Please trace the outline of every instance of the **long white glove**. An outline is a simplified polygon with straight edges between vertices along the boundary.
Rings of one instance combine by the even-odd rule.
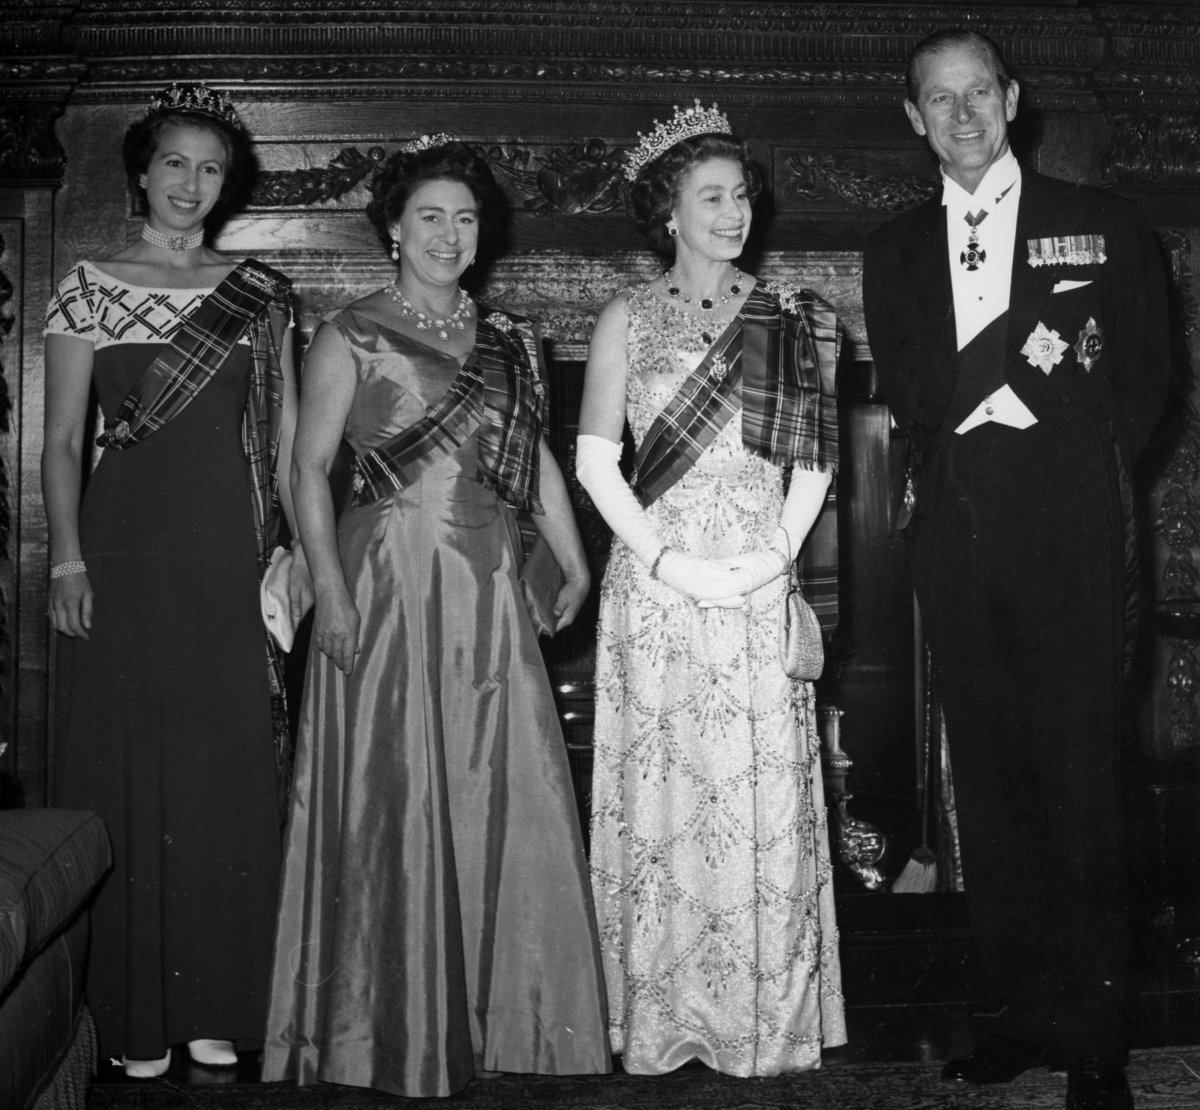
[[[725,565],[736,566],[747,574],[749,581],[745,594],[754,592],[788,571],[822,507],[831,478],[830,474],[795,467],[793,471],[788,493],[781,512],[780,521],[768,546],[727,559]],[[728,607],[736,602],[736,598],[724,598],[709,603]]]
[[[656,527],[620,473],[621,445],[601,437],[583,434],[577,437],[576,475],[613,532],[656,577],[680,594],[696,600],[713,600],[733,597],[745,593],[750,576],[744,570],[731,570],[732,560],[724,562],[700,558],[666,548]]]

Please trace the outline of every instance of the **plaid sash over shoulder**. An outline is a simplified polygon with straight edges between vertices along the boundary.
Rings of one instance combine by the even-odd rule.
[[[484,384],[484,417],[479,436],[479,481],[513,507],[539,514],[543,512],[539,497],[539,449],[544,417],[545,381],[540,333],[534,322],[515,315],[481,307],[476,332],[476,353]]]
[[[284,392],[281,351],[290,317],[290,282],[284,275],[250,258],[240,263],[189,315],[170,342],[128,392],[117,413],[97,442],[106,447],[124,450],[146,440],[176,417],[213,379],[241,337],[247,333],[251,348],[251,370],[247,404],[242,423],[242,446],[251,469],[251,498],[260,572],[265,570],[277,538],[279,517],[277,462]],[[281,822],[286,815],[291,771],[291,752],[281,659],[264,629],[265,652],[272,698],[277,791]]]
[[[252,259],[241,262],[182,322],[172,339],[129,391],[117,412],[97,441],[102,446],[123,449],[141,442],[170,422],[206,387],[224,363],[235,345],[276,296],[285,301],[289,284],[281,275]]]
[[[840,337],[836,316],[831,307],[807,291],[781,293],[759,287],[752,291],[738,314],[660,413],[645,436],[635,462],[634,490],[644,506],[654,502],[686,473],[738,409],[742,410],[743,442],[746,449],[781,466],[799,465],[814,469],[836,470],[838,439],[835,379]]]
[[[541,365],[540,340],[531,321],[480,307],[475,348],[441,399],[427,408],[425,416],[377,448],[357,458],[354,464],[354,504],[365,504],[412,484],[433,462],[454,452],[478,429],[478,480],[514,508],[542,512],[538,497],[538,446],[541,434],[545,391],[539,371]]]
[[[834,309],[809,291],[757,286],[747,298],[739,313],[655,419],[637,451],[632,489],[645,507],[664,494],[690,469],[740,407],[744,448],[778,465],[835,471],[838,458],[838,431],[835,382],[841,335]],[[800,569],[806,595],[827,634],[837,625],[838,612],[836,496],[832,487],[826,505],[805,546]]]
[[[356,458],[353,467],[354,505],[366,504],[410,485],[434,462],[451,454],[464,444],[482,420],[484,383],[477,365],[477,357],[473,352],[455,377],[445,395],[437,402],[427,407],[425,416],[403,430],[379,447]]]
[[[735,317],[652,423],[635,458],[633,492],[646,507],[677,483],[710,445],[741,406],[742,356],[742,318]]]
[[[835,378],[841,338],[836,315],[831,306],[807,290],[754,288],[739,314],[744,320],[743,441],[747,449],[780,465],[792,464],[820,470],[836,470],[838,459],[838,430]]]

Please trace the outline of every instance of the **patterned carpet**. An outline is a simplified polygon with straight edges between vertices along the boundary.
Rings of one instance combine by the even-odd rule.
[[[570,1079],[508,1075],[472,1083],[467,1090],[450,1099],[399,1099],[355,1088],[324,1086],[297,1088],[289,1084],[225,1083],[177,1085],[168,1081],[95,1084],[89,1102],[89,1110],[341,1110],[375,1110],[380,1107],[394,1107],[493,1110],[743,1110],[1062,1110],[1066,1078],[1040,1070],[1027,1073],[1010,1085],[987,1088],[951,1087],[940,1082],[937,1064],[913,1063],[835,1064],[817,1072],[770,1079],[746,1080],[721,1076],[699,1067],[685,1068],[669,1076],[652,1078],[624,1076]],[[1146,1049],[1134,1053],[1129,1072],[1137,1110],[1200,1110],[1200,1047]]]

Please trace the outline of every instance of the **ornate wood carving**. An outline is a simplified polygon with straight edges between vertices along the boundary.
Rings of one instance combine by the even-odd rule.
[[[343,196],[371,174],[375,168],[387,156],[383,147],[373,146],[364,153],[355,147],[345,147],[323,168],[304,168],[265,171],[259,174],[250,202],[254,208],[285,208],[305,206],[335,200]]]
[[[0,563],[4,564],[0,578],[0,693],[10,686],[10,630],[8,594],[6,586],[9,576],[8,542],[12,518],[10,500],[10,484],[8,470],[3,459],[0,455]],[[7,436],[11,431],[12,402],[5,370],[4,349],[15,322],[13,299],[14,287],[4,269],[0,269],[0,435]],[[0,234],[0,268],[5,266],[11,259],[6,258],[8,251],[4,238]],[[0,743],[0,756],[6,745]]]
[[[787,156],[786,165],[792,172],[788,188],[797,195],[809,199],[831,196],[859,208],[897,212],[908,210],[929,197],[938,186],[931,180],[914,176],[893,176],[871,175],[855,171],[839,163],[833,155],[809,151],[803,151]]]
[[[612,212],[624,209],[621,170],[624,148],[610,148],[603,139],[594,138],[573,147],[533,147],[505,144],[478,148],[480,153],[489,161],[498,180],[524,209],[538,215]]]
[[[61,179],[66,163],[66,154],[55,135],[54,120],[62,114],[62,106],[37,103],[19,103],[0,106],[0,178],[12,181],[20,180],[31,181]]]
[[[1200,115],[1194,113],[1187,116],[1148,115],[1130,112],[1115,112],[1110,117],[1112,133],[1104,161],[1104,180],[1117,184],[1181,186],[1195,186],[1200,183]]]
[[[537,216],[611,212],[624,209],[621,171],[623,148],[611,148],[603,139],[592,139],[570,147],[510,143],[470,144],[491,166],[499,184],[517,208]],[[372,146],[364,152],[356,147],[345,147],[325,166],[262,172],[251,199],[251,207],[263,209],[296,207],[339,200],[367,178],[390,152],[382,146]]]
[[[1157,630],[1166,635],[1166,669],[1167,729],[1153,738],[1158,749],[1165,755],[1200,746],[1200,415],[1196,395],[1197,382],[1184,344],[1200,336],[1200,303],[1195,296],[1189,239],[1177,231],[1164,236],[1175,284],[1181,295],[1185,332],[1175,360],[1178,367],[1168,419],[1173,425],[1174,444],[1158,482],[1159,502],[1154,528],[1167,550],[1161,573],[1160,598],[1155,608]]]

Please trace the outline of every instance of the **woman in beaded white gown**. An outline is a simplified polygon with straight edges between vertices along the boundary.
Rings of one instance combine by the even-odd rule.
[[[674,264],[662,277],[620,293],[601,313],[589,352],[576,473],[616,535],[602,590],[598,646],[591,870],[609,998],[611,1039],[628,1073],[663,1073],[695,1058],[726,1074],[761,1076],[819,1067],[822,1049],[846,1040],[827,831],[812,685],[788,679],[780,663],[779,624],[788,567],[820,511],[836,461],[836,410],[831,388],[837,353],[837,322],[828,306],[804,290],[758,285],[733,267],[748,230],[758,175],[720,113],[696,106],[647,139],[631,154],[632,202],[641,227],[659,248],[674,246]],[[638,452],[632,489],[618,471],[621,429],[627,417]]]

